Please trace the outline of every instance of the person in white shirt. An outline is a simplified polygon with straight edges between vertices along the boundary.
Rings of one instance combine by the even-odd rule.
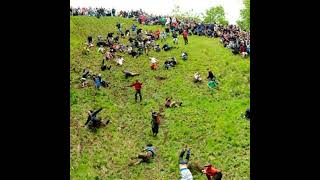
[[[122,56],[118,56],[120,57],[116,59],[116,60],[117,65],[121,65],[120,66],[124,63],[124,58]]]
[[[201,77],[199,73],[200,72],[196,72],[194,75],[194,77],[195,83],[200,82],[202,81]]]

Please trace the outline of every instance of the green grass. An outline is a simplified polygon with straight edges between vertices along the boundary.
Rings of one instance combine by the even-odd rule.
[[[70,175],[72,179],[93,179],[97,176],[101,179],[179,179],[178,155],[182,147],[187,144],[191,149],[191,161],[199,161],[203,163],[210,163],[223,171],[224,179],[249,179],[250,171],[250,122],[239,117],[250,105],[250,67],[249,59],[243,59],[239,56],[235,56],[220,44],[218,39],[195,36],[189,36],[189,45],[184,46],[183,39],[179,36],[179,48],[169,52],[162,51],[158,53],[152,51],[149,55],[160,59],[160,69],[156,71],[151,71],[148,57],[144,55],[135,60],[126,55],[123,67],[117,67],[114,63],[106,62],[113,65],[111,71],[100,72],[100,64],[103,56],[98,53],[96,48],[86,56],[82,55],[81,51],[88,35],[92,34],[95,39],[100,34],[104,36],[109,32],[116,31],[115,23],[120,22],[126,27],[131,27],[133,21],[129,19],[110,17],[98,19],[94,17],[70,17],[70,44],[71,82],[70,86],[71,96],[71,145],[70,149],[71,163]],[[166,109],[157,137],[152,136],[150,123],[151,117],[151,109],[159,110],[159,105],[163,105],[167,96],[171,96],[176,100],[183,100],[183,107],[174,109]],[[80,89],[79,86],[82,69],[87,67],[95,73],[101,73],[104,78],[111,82],[111,88],[96,90],[92,87]],[[93,133],[83,126],[87,117],[86,111],[101,107],[105,108],[98,115],[103,118],[110,118],[112,122],[108,126]],[[136,156],[147,143],[152,143],[156,148],[157,156],[152,163],[138,165],[131,167],[127,166],[131,157]],[[134,103],[134,89],[126,87],[137,79],[125,79],[121,70],[125,69],[142,74],[137,78],[145,84],[142,89],[143,103]],[[211,94],[206,84],[207,68],[212,70],[220,82],[218,90]],[[174,68],[167,71],[161,67],[166,58],[175,56],[178,60],[178,65]],[[199,85],[192,83],[193,75],[198,70],[205,82]],[[189,55],[189,59],[185,62],[181,60],[180,54],[184,49]],[[193,174],[195,179],[207,179],[203,174]],[[161,81],[155,79],[155,75],[169,78]],[[143,26],[144,29],[155,29],[160,27]],[[167,40],[172,45],[172,37]]]

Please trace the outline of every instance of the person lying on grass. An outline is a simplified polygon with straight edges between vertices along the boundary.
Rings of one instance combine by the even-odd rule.
[[[128,77],[131,77],[139,75],[139,73],[135,73],[125,70],[123,72],[125,76],[126,80]]]
[[[182,104],[182,102],[180,102],[172,101],[172,97],[169,98],[168,96],[166,99],[165,106],[166,108],[175,107],[180,107]]]
[[[160,52],[161,51],[161,47],[160,49],[159,44],[157,44],[154,48],[154,49],[156,52]]]
[[[142,162],[150,163],[151,161],[151,159],[155,158],[156,155],[155,150],[155,149],[152,144],[147,144],[146,148],[136,157],[135,157],[132,159],[137,159],[137,161],[130,163],[129,162],[129,166],[136,165]]]
[[[105,49],[102,45],[98,48],[98,52],[99,52],[103,54],[104,54],[105,50]]]
[[[113,52],[112,54],[111,51],[107,51],[105,54],[105,58],[106,60],[110,60],[114,58]]]
[[[179,160],[179,167],[181,176],[181,180],[193,180],[193,177],[189,169],[188,168],[188,164],[190,157],[190,149],[187,150],[187,153],[186,158],[184,161],[183,157],[186,150],[187,149],[182,149],[181,153],[180,151]]]
[[[175,66],[177,63],[177,61],[175,57],[172,57],[171,59],[164,62],[164,66],[167,70],[168,69],[171,67],[175,67]]]
[[[194,75],[194,82],[197,83],[198,82],[202,82],[202,79],[199,73],[200,72],[196,72]]]
[[[97,77],[101,86],[104,87],[109,87],[109,85],[110,83],[106,81],[102,80],[102,77],[100,73]]]
[[[186,52],[182,52],[181,56],[183,60],[187,60],[188,58],[188,54]]]
[[[174,47],[167,45],[169,44],[164,44],[162,48],[163,49],[165,50],[163,51],[168,51],[174,48]]]
[[[103,108],[98,109],[97,111],[93,111],[93,110],[88,111],[88,117],[86,123],[83,125],[86,126],[90,129],[93,129],[94,130],[100,127],[107,125],[110,121],[111,120],[103,121],[102,122],[101,118],[98,118],[97,115],[102,109]]]
[[[121,56],[119,56],[116,60],[117,65],[121,65],[119,66],[123,65],[124,61],[125,61],[123,57]]]

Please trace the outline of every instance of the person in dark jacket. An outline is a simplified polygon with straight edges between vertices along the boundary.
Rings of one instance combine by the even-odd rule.
[[[91,111],[93,110],[88,111],[88,116],[87,120],[85,124],[85,127],[87,124],[90,129],[95,129],[101,127],[103,124],[106,125],[111,121],[109,120],[108,119],[106,123],[103,123],[103,121],[101,121],[101,119],[97,117],[97,114],[103,109],[101,108],[96,111]]]

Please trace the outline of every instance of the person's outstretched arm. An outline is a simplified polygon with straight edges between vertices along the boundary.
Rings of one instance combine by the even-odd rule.
[[[96,116],[102,109],[101,107],[99,110],[95,111],[92,115],[92,117]]]

